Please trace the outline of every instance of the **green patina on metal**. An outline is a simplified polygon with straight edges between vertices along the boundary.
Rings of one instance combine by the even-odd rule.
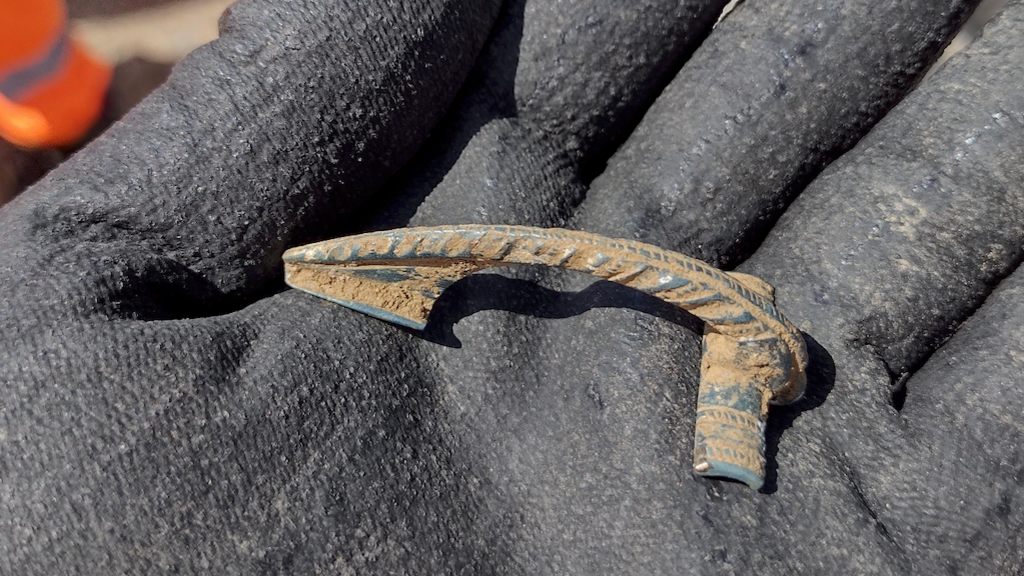
[[[694,470],[699,475],[732,478],[759,489],[764,480],[764,427],[769,403],[782,404],[797,400],[805,390],[807,357],[803,336],[774,306],[774,288],[754,276],[720,271],[699,260],[636,241],[612,239],[580,231],[513,226],[464,225],[397,229],[330,240],[288,250],[284,255],[286,282],[291,286],[386,321],[418,329],[424,328],[434,303],[447,286],[473,272],[490,267],[514,265],[543,265],[583,272],[645,292],[688,311],[706,322],[694,446]]]

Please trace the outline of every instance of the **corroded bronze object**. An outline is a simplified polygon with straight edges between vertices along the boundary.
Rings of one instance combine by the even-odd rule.
[[[585,232],[517,226],[464,225],[402,229],[351,236],[293,248],[284,254],[286,282],[296,288],[381,319],[416,329],[424,329],[432,306],[444,289],[472,272],[491,267],[511,265],[542,265],[580,271],[639,290],[687,310],[706,322],[695,432],[694,470],[698,475],[730,478],[760,489],[764,480],[764,431],[769,403],[784,404],[798,400],[805,388],[806,347],[801,333],[774,308],[774,288],[755,276],[718,270],[701,261],[639,242],[607,238]]]

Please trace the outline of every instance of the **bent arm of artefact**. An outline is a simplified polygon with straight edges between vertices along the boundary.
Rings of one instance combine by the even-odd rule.
[[[381,319],[416,329],[424,329],[432,306],[446,287],[475,271],[496,266],[519,265],[543,265],[583,272],[645,292],[688,311],[706,322],[695,432],[694,469],[698,475],[732,478],[759,489],[764,479],[764,427],[769,403],[784,404],[799,399],[805,388],[806,347],[800,332],[774,308],[774,288],[754,276],[720,271],[701,261],[640,242],[610,239],[585,232],[517,226],[466,225],[401,229],[340,238],[291,249],[284,254],[286,282],[296,288]]]

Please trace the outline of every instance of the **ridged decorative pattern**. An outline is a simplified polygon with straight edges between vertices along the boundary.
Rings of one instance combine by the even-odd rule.
[[[433,304],[445,288],[474,271],[496,266],[540,265],[582,272],[642,291],[686,310],[707,323],[701,397],[708,406],[703,418],[716,418],[730,409],[737,420],[723,417],[724,433],[754,426],[761,439],[768,400],[786,403],[801,396],[805,383],[806,349],[801,333],[775,309],[773,288],[753,276],[721,271],[701,261],[637,241],[613,239],[579,231],[518,226],[464,225],[410,228],[350,236],[291,249],[284,254],[286,281],[292,286],[384,320],[419,329],[425,327]],[[716,463],[746,467],[759,478],[763,478],[763,450],[754,445],[739,451],[728,433],[719,437],[714,426],[700,439],[699,452],[721,458],[694,462],[699,474],[735,476],[715,468]],[[751,389],[758,395],[732,406],[726,397],[747,398]],[[715,394],[735,385],[738,394]],[[739,478],[753,486],[761,484],[748,478]]]

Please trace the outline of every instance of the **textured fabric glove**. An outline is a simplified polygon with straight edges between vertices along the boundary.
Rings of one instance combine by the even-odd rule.
[[[0,212],[0,574],[647,574],[1012,573],[1021,569],[1024,484],[1024,275],[1012,273],[1024,254],[1024,5],[1016,1],[976,44],[910,93],[976,2],[972,0],[750,0],[712,29],[725,0],[401,0],[294,2],[243,0],[222,20],[223,38],[186,58],[164,86],[107,133]],[[769,416],[766,489],[697,478],[690,470],[701,327],[692,318],[640,294],[567,273],[531,269],[474,275],[446,291],[421,335],[283,287],[281,254],[289,246],[371,229],[458,222],[574,227],[610,236],[639,239],[764,278],[777,287],[779,308],[809,336],[812,362],[806,399]]]

